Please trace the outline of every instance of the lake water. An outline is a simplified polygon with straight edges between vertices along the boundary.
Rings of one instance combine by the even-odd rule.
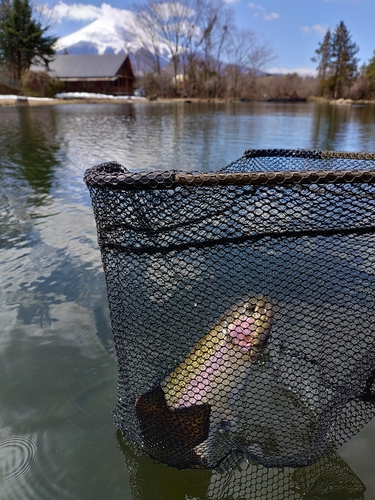
[[[210,471],[179,471],[156,464],[146,457],[137,455],[117,437],[111,413],[115,404],[117,369],[110,327],[105,285],[90,198],[82,177],[86,168],[104,161],[115,160],[131,170],[183,169],[188,170],[217,170],[238,157],[248,148],[306,148],[375,152],[375,106],[333,106],[317,104],[233,103],[165,104],[149,103],[56,105],[41,107],[0,107],[0,296],[0,499],[99,499],[168,500],[250,498],[242,493],[246,488],[246,469],[227,476],[212,476]],[[346,464],[366,487],[365,499],[375,499],[375,425],[373,421],[339,451],[345,476]],[[267,481],[275,483],[275,472],[260,470],[256,473],[264,495],[255,498],[276,498],[277,487],[267,487]],[[287,486],[292,471],[277,471],[280,477]],[[284,498],[301,498],[306,489],[298,494],[295,489]]]

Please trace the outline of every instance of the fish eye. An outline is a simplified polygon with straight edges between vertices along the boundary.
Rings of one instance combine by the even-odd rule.
[[[247,303],[245,308],[246,312],[253,313],[255,312],[257,305],[256,303]]]

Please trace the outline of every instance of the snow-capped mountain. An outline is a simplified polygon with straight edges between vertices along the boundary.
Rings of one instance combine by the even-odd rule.
[[[142,29],[140,27],[135,13],[129,10],[114,8],[107,4],[102,4],[100,15],[93,22],[73,33],[59,39],[56,45],[57,54],[66,51],[70,54],[94,54],[115,53],[124,52],[128,54],[135,54],[141,50],[146,50],[148,43],[144,37]],[[160,44],[162,56],[167,60],[169,59],[169,52],[166,44],[161,41]]]

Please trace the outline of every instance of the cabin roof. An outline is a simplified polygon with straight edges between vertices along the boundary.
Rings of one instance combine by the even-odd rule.
[[[68,54],[56,55],[53,61],[49,62],[49,74],[53,77],[57,76],[60,78],[108,78],[116,76],[128,56],[124,53],[119,54],[89,55],[72,55]]]

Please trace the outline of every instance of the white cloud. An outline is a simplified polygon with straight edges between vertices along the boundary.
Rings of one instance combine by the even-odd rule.
[[[230,4],[234,4],[239,3],[240,0],[224,0],[225,3]]]
[[[89,4],[76,3],[70,4],[61,1],[51,9],[45,7],[49,15],[57,22],[62,22],[63,20],[80,21],[94,21],[103,17],[110,18],[116,18],[116,16],[121,16],[125,9],[118,9],[106,3],[104,3],[99,7]],[[156,11],[163,17],[167,19],[173,15],[184,16],[188,18],[194,14],[193,10],[189,9],[178,2],[166,2],[157,4]]]
[[[280,17],[278,13],[272,12],[268,13],[266,13],[263,18],[265,20],[270,21],[276,19],[278,19]]]
[[[310,33],[317,33],[317,34],[322,36],[325,35],[328,29],[328,26],[325,24],[315,24],[311,26],[301,26],[301,30],[305,33],[309,34]]]
[[[68,4],[61,2],[49,10],[50,15],[58,22],[61,22],[62,20],[85,21],[93,21],[99,18],[108,13],[109,10],[120,10],[112,8],[109,4],[103,3],[100,8],[90,4],[78,4],[76,3],[72,4]]]
[[[302,77],[307,76],[316,76],[317,72],[314,68],[303,67],[291,68],[273,67],[266,70],[264,70],[268,73],[275,74],[291,74],[296,73]]]
[[[262,16],[263,20],[270,21],[281,18],[279,14],[275,12],[268,12],[262,5],[253,3],[249,3],[248,6],[254,11],[253,14],[254,17]]]

